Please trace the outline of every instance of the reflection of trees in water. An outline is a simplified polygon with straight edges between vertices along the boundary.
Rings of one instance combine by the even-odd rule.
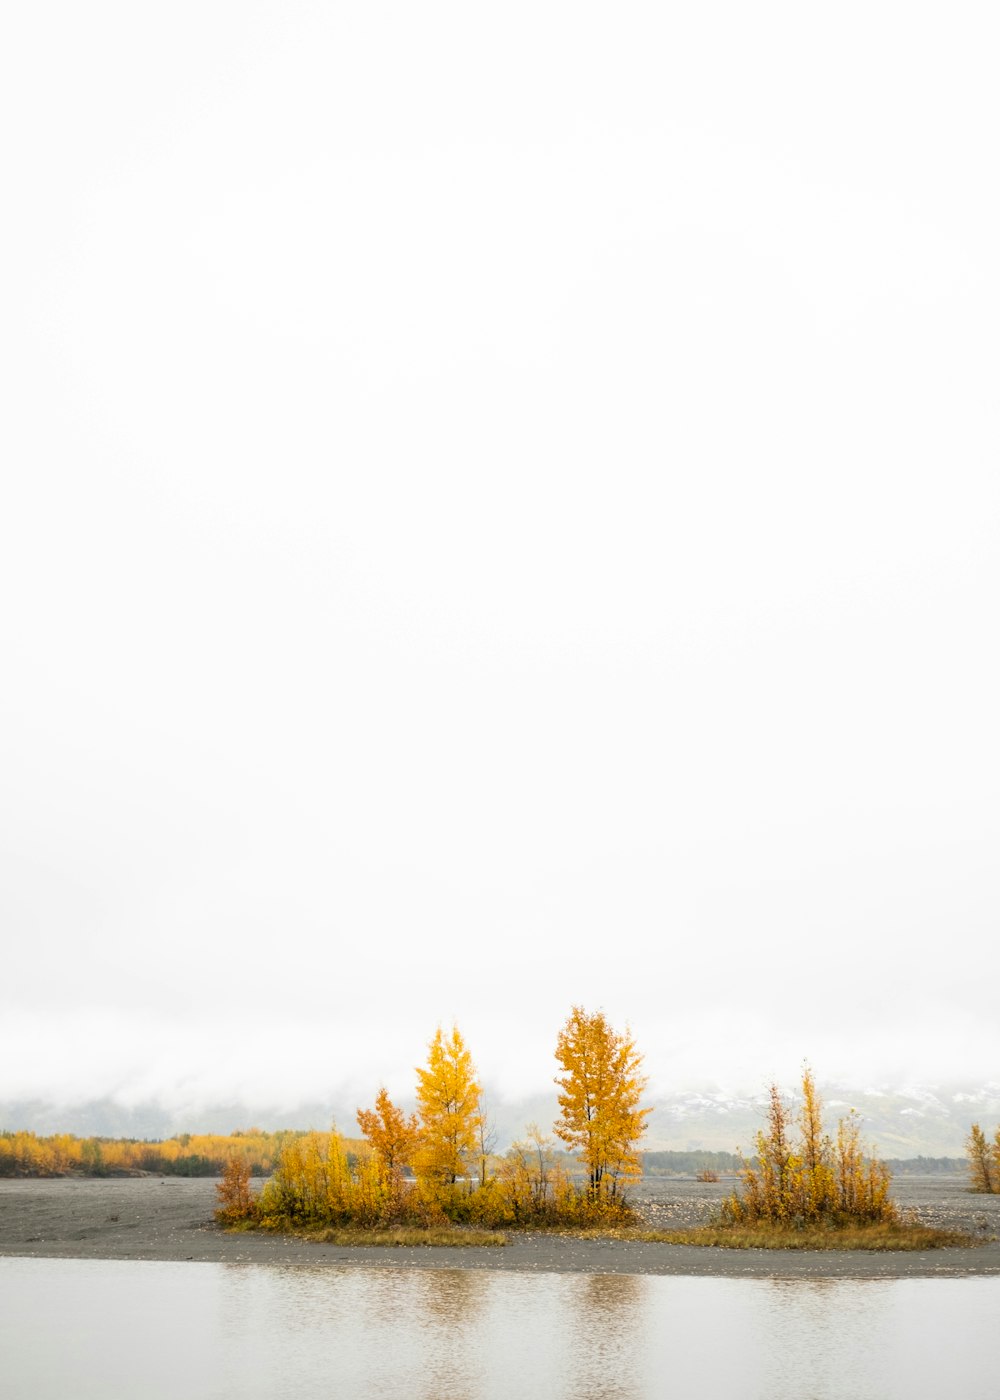
[[[341,1329],[370,1328],[374,1325],[398,1327],[401,1319],[400,1302],[409,1273],[397,1268],[357,1268],[350,1266],[312,1265],[266,1265],[224,1264],[226,1286],[222,1294],[221,1315],[228,1330],[252,1337],[259,1333],[303,1333],[336,1335]]]
[[[428,1320],[447,1328],[462,1327],[474,1322],[484,1303],[489,1280],[484,1271],[473,1269],[414,1269],[414,1276],[419,1275],[418,1296]]]
[[[646,1311],[647,1280],[643,1276],[624,1274],[585,1274],[575,1277],[565,1299],[570,1337],[566,1353],[568,1364],[565,1395],[569,1396],[586,1395],[589,1400],[633,1400],[645,1394],[640,1358],[642,1349],[641,1331]]]
[[[383,1267],[343,1268],[294,1266],[249,1270],[237,1265],[227,1270],[220,1314],[224,1332],[236,1346],[240,1372],[250,1385],[262,1373],[327,1368],[347,1392],[383,1396],[407,1395],[414,1400],[480,1400],[489,1394],[543,1394],[555,1400],[638,1400],[649,1395],[648,1364],[650,1312],[649,1279],[630,1275],[495,1273],[487,1270]]]
[[[360,1367],[356,1377],[373,1396],[403,1393],[428,1400],[472,1400],[483,1393],[483,1378],[492,1359],[482,1344],[480,1326],[491,1280],[483,1271],[388,1267],[346,1268],[291,1266],[256,1269],[227,1265],[220,1313],[224,1332],[239,1341],[239,1355],[255,1355],[262,1367],[289,1342],[296,1347],[300,1365],[306,1355],[333,1367],[332,1373],[343,1383],[354,1366]],[[254,1366],[246,1366],[248,1383],[254,1377]]]
[[[469,1400],[481,1392],[486,1357],[477,1330],[491,1280],[480,1270],[443,1269],[413,1269],[411,1298],[414,1314],[420,1318],[421,1356],[420,1394],[428,1400]]]
[[[374,1321],[381,1328],[399,1330],[405,1317],[407,1326],[413,1326],[409,1320],[414,1307],[414,1282],[408,1269],[392,1266],[380,1266],[376,1268],[365,1268],[356,1275],[364,1285],[363,1304],[366,1324]]]
[[[585,1274],[581,1276],[582,1289],[586,1296],[588,1308],[599,1314],[605,1314],[621,1325],[631,1328],[634,1324],[634,1316],[629,1311],[641,1301],[645,1285],[642,1276],[627,1274]],[[633,1321],[626,1321],[631,1316]]]

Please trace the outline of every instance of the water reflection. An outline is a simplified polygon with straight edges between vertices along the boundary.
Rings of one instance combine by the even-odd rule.
[[[419,1394],[429,1400],[458,1400],[481,1393],[481,1372],[484,1362],[482,1350],[477,1343],[477,1335],[488,1287],[487,1275],[475,1270],[414,1270],[408,1277],[411,1312],[416,1318],[424,1358],[421,1370]]]
[[[641,1335],[643,1321],[647,1314],[647,1278],[633,1275],[592,1275],[569,1276],[561,1310],[562,1322],[568,1336],[565,1389],[560,1393],[570,1396],[588,1396],[595,1400],[638,1400],[645,1393],[641,1362]]]
[[[222,1331],[253,1362],[240,1368],[261,1377],[270,1372],[276,1384],[293,1351],[304,1348],[329,1355],[341,1384],[347,1371],[368,1396],[411,1394],[431,1400],[477,1400],[481,1397],[542,1394],[553,1399],[586,1395],[593,1400],[640,1400],[647,1392],[642,1337],[649,1313],[648,1279],[627,1275],[501,1276],[477,1270],[281,1268],[268,1270],[229,1265],[222,1309]]]
[[[489,1277],[480,1270],[443,1269],[412,1270],[408,1276],[414,1301],[422,1309],[426,1324],[447,1330],[467,1326],[476,1320],[488,1295]]]
[[[539,1274],[427,1269],[230,1266],[0,1258],[0,1390],[18,1400],[116,1400],[141,1392],[145,1400],[167,1400],[184,1393],[220,1400],[262,1400],[292,1394],[299,1400],[422,1396],[429,1400],[505,1400],[511,1396],[552,1400],[714,1400],[933,1400],[953,1392],[968,1400],[992,1400],[995,1320],[1000,1308],[1000,1280],[754,1280]]]

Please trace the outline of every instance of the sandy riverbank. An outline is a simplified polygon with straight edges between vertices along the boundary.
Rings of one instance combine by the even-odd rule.
[[[504,1248],[352,1248],[316,1244],[263,1234],[228,1234],[213,1225],[214,1180],[148,1177],[113,1179],[0,1180],[0,1255],[109,1259],[182,1260],[289,1265],[351,1265],[745,1277],[928,1277],[1000,1275],[1000,1196],[984,1197],[968,1194],[961,1178],[900,1178],[894,1186],[897,1200],[928,1224],[964,1230],[989,1241],[973,1248],[887,1254],[825,1252],[737,1251],[614,1241],[579,1240],[548,1235],[514,1235]],[[633,1197],[650,1223],[668,1229],[702,1222],[712,1213],[731,1184],[711,1185],[666,1179],[644,1181]]]

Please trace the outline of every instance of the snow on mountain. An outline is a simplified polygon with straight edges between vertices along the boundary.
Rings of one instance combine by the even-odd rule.
[[[978,1122],[990,1133],[1000,1124],[1000,1084],[993,1082],[978,1087],[941,1085],[869,1086],[859,1089],[839,1083],[819,1084],[828,1129],[834,1131],[837,1120],[853,1109],[862,1117],[862,1138],[882,1155],[895,1157],[962,1155],[971,1123]],[[751,1150],[755,1134],[764,1126],[768,1093],[749,1095],[704,1089],[657,1096],[649,1123],[647,1147],[654,1150]],[[794,1112],[800,1101],[794,1092],[784,1093]]]

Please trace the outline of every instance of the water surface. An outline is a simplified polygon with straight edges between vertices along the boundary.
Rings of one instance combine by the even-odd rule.
[[[491,1273],[475,1270],[272,1267],[228,1264],[0,1258],[0,1392],[6,1400],[115,1400],[142,1394],[145,1400],[255,1400],[259,1397],[425,1397],[429,1400],[486,1400],[493,1397],[606,1400],[713,1400],[785,1400],[936,1400],[948,1394],[993,1400],[999,1391],[993,1367],[1000,1306],[1000,1279],[774,1280],[605,1275]]]

